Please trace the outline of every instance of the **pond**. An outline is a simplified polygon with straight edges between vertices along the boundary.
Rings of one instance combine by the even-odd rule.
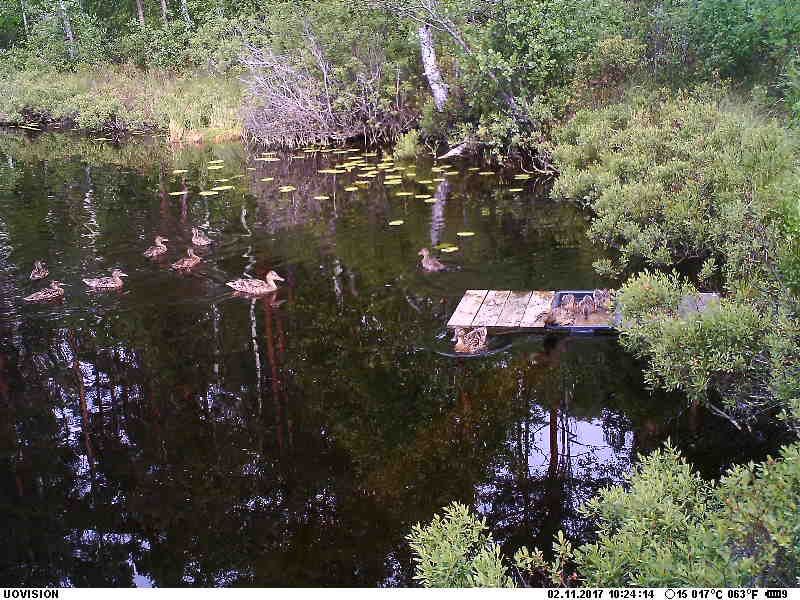
[[[480,512],[507,551],[528,543],[548,549],[558,528],[577,541],[589,538],[591,527],[576,510],[602,486],[624,480],[638,452],[652,449],[670,437],[704,473],[713,477],[733,461],[762,455],[770,443],[762,436],[740,434],[677,397],[650,393],[643,384],[640,365],[621,350],[614,336],[505,336],[499,350],[481,358],[452,358],[445,325],[465,289],[578,289],[615,284],[596,277],[591,263],[605,255],[586,238],[587,215],[572,204],[552,202],[542,184],[464,162],[383,165],[374,176],[354,160],[377,165],[384,157],[360,150],[261,155],[238,144],[176,149],[157,138],[130,139],[120,144],[64,134],[0,133],[0,504],[0,585],[158,586],[295,585],[384,586],[413,585],[411,557],[405,538],[414,522],[426,521],[451,500],[465,501]],[[234,296],[224,282],[245,275],[262,276],[271,269],[286,279],[272,298],[250,299]],[[22,299],[44,285],[28,279],[33,262],[41,259],[66,287],[63,303],[31,304]],[[202,227],[215,241],[192,272],[178,273],[168,267],[191,245],[191,227]],[[128,273],[122,291],[88,293],[81,279],[107,274],[115,267]],[[418,250],[446,244],[459,248],[441,256],[451,269],[433,274],[420,270]],[[148,260],[141,255],[158,234],[170,239],[165,260]],[[199,192],[232,185],[210,196]]]

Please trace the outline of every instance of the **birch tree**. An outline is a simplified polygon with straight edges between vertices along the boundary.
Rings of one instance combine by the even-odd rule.
[[[77,56],[77,52],[74,35],[69,16],[64,0],[59,0],[59,10],[61,18],[65,36],[67,40],[67,45],[70,58],[74,60]]]

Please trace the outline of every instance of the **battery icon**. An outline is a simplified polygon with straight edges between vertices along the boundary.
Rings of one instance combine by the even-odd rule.
[[[771,599],[779,598],[783,598],[787,597],[786,590],[778,589],[774,589],[770,590],[765,590],[765,597]]]

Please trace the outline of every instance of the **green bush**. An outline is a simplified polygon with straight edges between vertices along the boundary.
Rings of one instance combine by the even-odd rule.
[[[719,92],[707,88],[693,93],[630,93],[624,103],[597,110],[580,110],[573,120],[555,132],[552,153],[561,173],[552,190],[555,196],[579,199],[596,213],[589,232],[593,239],[620,250],[621,268],[643,259],[647,265],[661,267],[689,261],[702,262],[711,259],[719,268],[729,289],[748,287],[767,275],[779,252],[779,209],[783,195],[798,177],[794,140],[775,122],[760,118],[752,108],[731,106]]]
[[[556,560],[546,564],[540,551],[518,550],[512,562],[503,556],[479,520],[458,504],[447,508],[444,521],[437,515],[428,527],[416,526],[411,536],[418,579],[426,586],[463,587],[484,581],[473,574],[480,569],[490,574],[487,585],[513,586],[508,568],[524,576],[545,574],[553,584],[561,586],[573,582],[572,567],[577,569],[577,583],[594,587],[756,587],[797,586],[800,563],[800,443],[782,448],[779,458],[732,468],[717,484],[702,479],[670,444],[642,459],[631,474],[629,483],[604,489],[581,509],[583,515],[597,522],[597,541],[573,548],[560,532],[554,544]]]
[[[403,134],[398,138],[393,151],[393,156],[395,160],[406,161],[414,160],[420,151],[420,134],[418,130],[414,129]]]
[[[444,509],[444,518],[436,514],[431,523],[424,527],[419,523],[414,526],[408,540],[415,555],[414,561],[416,572],[414,578],[426,587],[510,587],[512,583],[505,570],[499,548],[486,531],[485,521],[474,516],[465,505],[455,502]]]
[[[679,276],[645,272],[630,279],[620,289],[616,299],[621,309],[622,319],[620,341],[624,348],[648,360],[644,379],[653,387],[684,391],[690,400],[710,404],[715,397],[721,399],[724,407],[729,413],[745,416],[763,408],[763,402],[759,401],[769,380],[769,369],[765,357],[768,353],[767,337],[769,329],[764,317],[753,304],[724,299],[719,305],[713,304],[700,313],[680,309],[698,296],[697,290]]]

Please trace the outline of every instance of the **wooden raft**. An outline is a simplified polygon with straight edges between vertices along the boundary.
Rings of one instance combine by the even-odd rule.
[[[464,328],[485,327],[490,331],[513,329],[526,330],[553,330],[613,332],[619,324],[620,313],[611,314],[605,309],[601,309],[585,318],[577,316],[573,324],[567,325],[546,325],[545,320],[558,301],[557,295],[572,294],[578,297],[591,293],[591,290],[573,291],[549,291],[467,290],[447,324],[447,328],[466,327]],[[682,299],[678,312],[681,317],[686,318],[693,313],[704,312],[714,306],[719,306],[720,296],[715,293],[702,293],[697,296],[687,296]]]
[[[555,291],[525,291],[467,290],[447,325],[447,328],[466,327],[509,328],[540,329],[545,327],[544,319],[551,308]]]

